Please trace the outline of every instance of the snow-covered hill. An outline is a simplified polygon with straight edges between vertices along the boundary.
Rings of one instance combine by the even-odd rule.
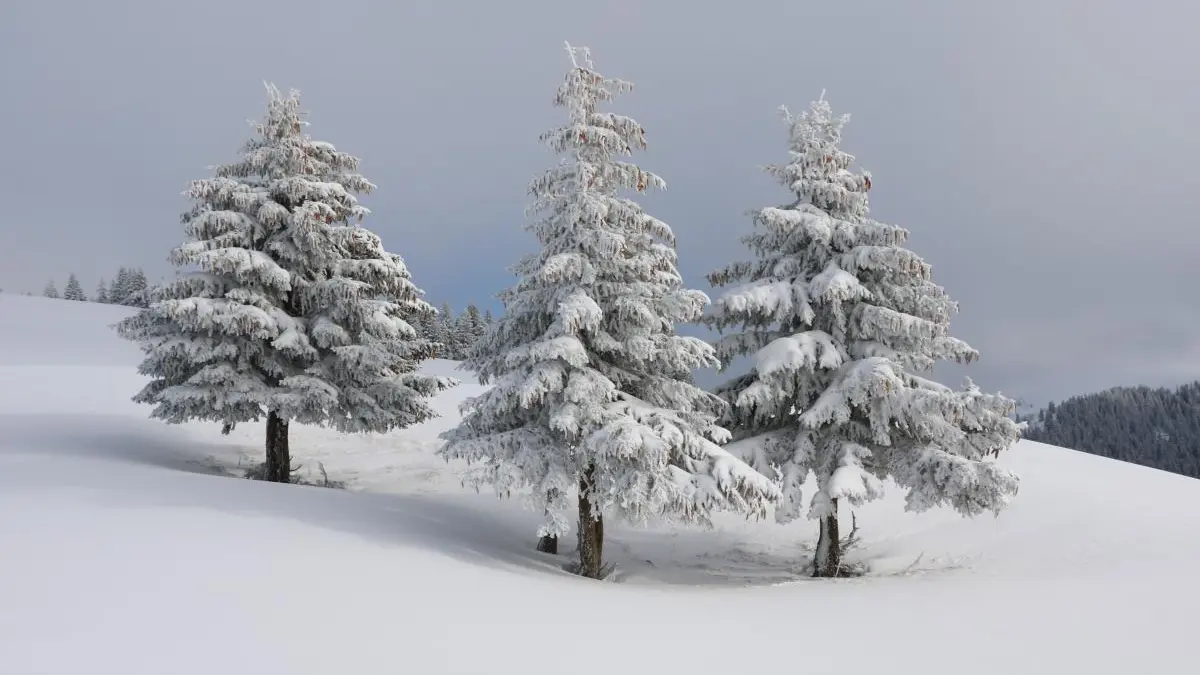
[[[856,512],[864,543],[850,557],[870,562],[872,575],[855,580],[813,581],[797,573],[815,536],[807,523],[785,527],[724,519],[716,531],[612,528],[605,555],[620,566],[615,583],[588,582],[559,571],[563,559],[532,551],[537,517],[517,504],[459,489],[458,467],[434,458],[437,432],[453,423],[455,405],[480,387],[468,381],[438,401],[444,419],[387,436],[348,437],[313,428],[294,431],[293,454],[310,472],[322,463],[332,479],[348,481],[351,490],[266,484],[224,477],[261,454],[261,429],[250,427],[222,437],[214,425],[169,426],[146,419],[146,409],[128,402],[142,381],[133,369],[139,354],[108,329],[127,309],[0,294],[0,672],[14,675],[404,673],[621,673],[840,672],[954,674],[1192,672],[1194,616],[1200,597],[1200,481],[1043,445],[1023,443],[1005,459],[1022,475],[1022,491],[1013,507],[996,519],[964,520],[950,513],[905,514],[897,494]],[[433,361],[427,367],[449,373],[454,363]]]

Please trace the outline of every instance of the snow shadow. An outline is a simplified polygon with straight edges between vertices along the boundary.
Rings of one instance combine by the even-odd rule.
[[[115,506],[162,508],[199,508],[240,516],[267,517],[294,521],[340,533],[358,536],[377,544],[417,548],[437,552],[477,565],[562,574],[556,558],[535,552],[532,535],[537,524],[529,514],[495,514],[435,495],[370,494],[299,485],[287,485],[226,478],[196,489],[169,489],[138,492],[122,488],[117,482],[106,484],[110,489],[94,493],[95,497]]]
[[[724,587],[764,586],[792,582],[808,578],[806,568],[811,554],[806,543],[800,541],[792,542],[778,532],[771,538],[749,536],[745,530],[705,529],[697,527],[651,528],[646,529],[623,526],[615,529],[614,534],[606,544],[606,558],[618,566],[612,581],[643,585],[716,586]]]
[[[229,475],[216,457],[230,454],[232,447],[183,437],[157,422],[114,418],[108,415],[23,414],[19,415],[0,415],[0,453],[25,453],[49,456],[77,457],[129,463],[203,475]]]
[[[289,520],[339,533],[357,536],[376,544],[426,550],[479,566],[532,574],[574,578],[562,567],[576,558],[573,532],[562,539],[559,556],[536,552],[536,530],[541,518],[513,500],[499,500],[489,494],[384,494],[347,491],[308,486],[273,484],[226,477],[203,461],[195,443],[162,444],[156,434],[101,426],[85,431],[75,424],[58,433],[25,432],[38,451],[106,460],[124,461],[168,472],[116,471],[97,481],[93,469],[82,465],[40,476],[39,484],[87,488],[87,498],[114,507],[140,509],[198,508],[236,516]],[[630,528],[613,524],[606,542],[606,559],[617,567],[610,581],[643,585],[734,586],[773,584],[798,579],[790,556],[755,547],[729,532]],[[0,417],[0,434],[10,430]],[[172,473],[209,474],[204,478]],[[213,445],[218,452],[230,449]]]
[[[22,453],[123,463],[172,472],[167,474],[115,471],[99,480],[81,468],[41,477],[45,484],[86,487],[90,497],[113,505],[138,508],[200,508],[237,515],[286,519],[366,539],[379,544],[421,548],[487,567],[500,567],[537,574],[568,575],[562,567],[576,559],[574,532],[561,539],[559,556],[535,551],[538,516],[514,499],[500,500],[488,492],[389,494],[264,483],[235,478],[234,465],[246,449],[235,443],[206,442],[158,422],[97,415],[0,415],[0,453]],[[773,529],[770,536],[748,536],[745,526],[711,530],[683,527],[636,527],[612,522],[606,539],[605,559],[617,566],[609,581],[636,585],[736,587],[779,584],[806,578],[802,568],[807,562],[806,535],[793,540]],[[227,478],[200,484],[174,472]]]
[[[562,539],[558,556],[535,551],[538,516],[512,500],[501,501],[489,495],[384,494],[330,490],[317,487],[269,484],[242,480],[222,480],[201,490],[163,490],[144,495],[115,486],[101,497],[128,506],[205,508],[240,515],[287,519],[341,533],[358,536],[377,544],[417,548],[445,555],[474,565],[542,575],[572,577],[562,567],[576,559],[574,533]],[[736,587],[784,583],[806,578],[801,569],[808,555],[795,556],[790,550],[776,551],[745,541],[732,532],[693,530],[658,530],[613,527],[606,543],[606,560],[617,565],[611,582],[645,585]]]
[[[139,510],[194,509],[235,516],[289,520],[343,534],[358,536],[375,544],[420,549],[440,553],[481,566],[563,575],[560,558],[534,551],[537,521],[531,512],[496,508],[495,501],[484,498],[465,500],[432,495],[369,494],[312,486],[276,484],[229,477],[203,460],[204,446],[187,440],[164,445],[155,433],[98,424],[91,428],[75,423],[54,431],[39,426],[55,422],[48,418],[36,423],[27,415],[16,421],[0,416],[0,439],[4,440],[0,456],[26,454],[61,457],[69,460],[22,478],[23,489],[80,488],[83,497],[102,506]],[[138,469],[105,471],[96,462],[115,462],[138,465]],[[211,446],[212,450],[228,452],[228,446]]]

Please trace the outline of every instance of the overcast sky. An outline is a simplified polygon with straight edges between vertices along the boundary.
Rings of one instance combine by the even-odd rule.
[[[1170,384],[1200,376],[1200,238],[1193,198],[1200,192],[1200,85],[1198,81],[1200,5],[1182,0],[831,1],[571,1],[163,0],[11,0],[0,9],[0,289],[33,292],[76,271],[89,290],[121,264],[143,266],[152,278],[171,273],[164,256],[179,240],[184,187],[214,164],[231,161],[265,106],[264,80],[302,91],[313,134],[363,158],[362,170],[380,189],[364,201],[375,212],[368,223],[406,261],[432,301],[486,303],[511,280],[505,269],[535,244],[521,229],[527,181],[554,160],[536,136],[562,118],[550,99],[568,64],[562,41],[592,47],[599,70],[637,85],[616,108],[646,125],[650,147],[638,161],[665,178],[670,190],[643,203],[678,233],[682,270],[691,284],[707,291],[705,273],[747,253],[737,240],[750,226],[745,210],[788,200],[758,166],[786,158],[785,131],[775,109],[783,103],[798,111],[824,90],[837,111],[852,114],[843,146],[874,174],[872,215],[911,230],[911,247],[934,265],[934,276],[962,304],[953,331],[983,352],[979,364],[936,372],[942,380],[966,372],[983,385],[1036,403],[1117,384]]]

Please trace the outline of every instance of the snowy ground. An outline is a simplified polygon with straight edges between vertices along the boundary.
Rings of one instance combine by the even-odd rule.
[[[605,554],[620,567],[613,584],[568,577],[558,567],[565,560],[532,551],[535,513],[459,488],[458,468],[433,457],[437,432],[453,422],[455,404],[479,388],[469,382],[438,401],[447,419],[384,437],[347,437],[308,427],[294,430],[292,450],[308,471],[323,463],[332,479],[347,481],[351,490],[265,484],[227,477],[260,456],[261,428],[241,428],[226,438],[212,425],[172,427],[145,419],[146,410],[127,401],[142,381],[133,369],[139,354],[106,328],[126,312],[119,308],[3,294],[0,301],[0,671],[6,675],[405,673],[651,673],[836,672],[955,674],[1195,672],[1195,609],[1200,601],[1200,481],[1042,445],[1024,442],[1006,458],[1024,479],[1017,503],[998,519],[963,520],[949,513],[905,514],[896,495],[857,512],[864,544],[852,554],[874,570],[867,578],[838,581],[810,581],[797,571],[814,537],[813,528],[723,520],[717,531],[612,529]],[[434,361],[429,367],[448,373],[454,364]]]

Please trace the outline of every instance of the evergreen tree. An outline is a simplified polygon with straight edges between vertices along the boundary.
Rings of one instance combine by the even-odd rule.
[[[133,307],[145,307],[148,305],[147,300],[147,293],[149,286],[145,273],[141,268],[128,270],[127,277],[127,281],[120,302],[123,305]]]
[[[124,305],[127,297],[130,291],[130,270],[124,267],[120,267],[110,287],[108,296],[109,302],[113,304]]]
[[[422,312],[418,313],[413,322],[413,326],[419,336],[423,339],[430,342],[432,346],[436,349],[434,334],[434,326],[437,315],[436,310],[426,312]]]
[[[479,332],[482,327],[482,319],[474,305],[469,305],[464,311],[455,318],[452,328],[452,338],[455,348],[455,359],[466,359],[479,337]]]
[[[1017,477],[988,460],[1018,440],[1019,426],[1007,416],[1015,410],[1012,400],[980,392],[972,383],[959,392],[918,376],[939,360],[973,361],[978,353],[948,333],[949,319],[958,307],[931,279],[929,264],[904,247],[908,231],[867,218],[870,174],[850,170],[855,158],[838,148],[846,116],[836,117],[823,97],[797,118],[783,111],[790,130],[790,162],[767,170],[796,197],[793,203],[754,212],[755,231],[742,240],[757,256],[709,275],[714,286],[741,283],[716,301],[709,322],[723,331],[735,328],[716,344],[723,362],[744,354],[753,358],[753,370],[719,390],[732,404],[731,424],[738,438],[750,439],[738,446],[759,468],[780,467],[783,499],[775,515],[784,523],[803,513],[800,488],[810,473],[815,475],[816,489],[806,515],[821,522],[814,568],[816,577],[841,574],[838,503],[858,505],[879,497],[888,476],[907,491],[907,509],[918,511],[946,503],[967,515],[1000,510],[1018,490]]]
[[[82,288],[75,274],[71,273],[63,294],[63,299],[75,301],[87,301],[87,297]]]
[[[699,319],[709,299],[701,292],[684,288],[677,270],[673,231],[618,192],[664,187],[662,179],[618,158],[645,147],[643,128],[631,118],[597,110],[599,105],[630,89],[630,84],[597,74],[587,51],[568,48],[573,65],[557,93],[556,104],[568,111],[568,123],[543,135],[544,142],[567,159],[531,182],[532,212],[540,216],[530,227],[543,247],[513,268],[520,281],[501,295],[506,312],[465,365],[492,387],[466,404],[460,425],[444,434],[443,456],[480,463],[473,482],[491,484],[501,496],[517,489],[532,489],[531,500],[548,515],[540,535],[561,535],[567,531],[568,496],[575,493],[579,543],[579,573],[592,579],[602,576],[603,517],[608,513],[637,522],[656,516],[706,523],[715,508],[762,515],[778,491],[770,481],[718,446],[729,434],[714,423],[724,403],[686,381],[694,368],[716,364],[712,348],[701,340],[675,335],[674,325]]]
[[[139,370],[153,379],[133,400],[155,405],[152,415],[172,424],[198,419],[221,422],[226,433],[239,423],[266,418],[266,479],[283,483],[290,480],[289,423],[322,424],[346,432],[381,432],[418,423],[436,416],[425,400],[454,381],[417,373],[417,366],[431,351],[428,341],[419,338],[406,319],[429,309],[400,258],[385,251],[378,236],[356,224],[368,213],[354,195],[371,191],[374,186],[356,172],[359,160],[305,134],[298,92],[285,96],[270,85],[268,114],[236,163],[217,168],[215,177],[193,182],[188,192],[195,206],[183,216],[186,238],[169,257],[174,266],[199,269],[156,288],[152,304],[117,326],[122,336],[140,342],[147,356]]]
[[[463,314],[464,330],[466,334],[466,344],[464,350],[464,356],[471,351],[474,347],[482,338],[486,330],[486,325],[478,307],[473,304],[469,304]]]
[[[469,341],[469,334],[465,319],[465,314],[458,314],[454,319],[449,327],[452,358],[458,360],[463,360]]]
[[[109,302],[109,292],[104,279],[101,279],[98,284],[95,297],[95,302],[104,304]]]
[[[1063,446],[1101,456],[1135,463],[1200,479],[1200,382],[1183,385],[1175,389],[1141,387],[1119,387],[1092,394],[1072,397],[1030,416],[1030,424],[1024,435],[1029,440]]]
[[[443,303],[434,321],[434,341],[438,346],[438,351],[442,358],[455,360],[459,358],[458,347],[453,329],[454,321],[454,316],[449,303]]]
[[[60,296],[56,286],[51,279],[44,288],[43,292],[43,296],[49,298],[58,299]]]

